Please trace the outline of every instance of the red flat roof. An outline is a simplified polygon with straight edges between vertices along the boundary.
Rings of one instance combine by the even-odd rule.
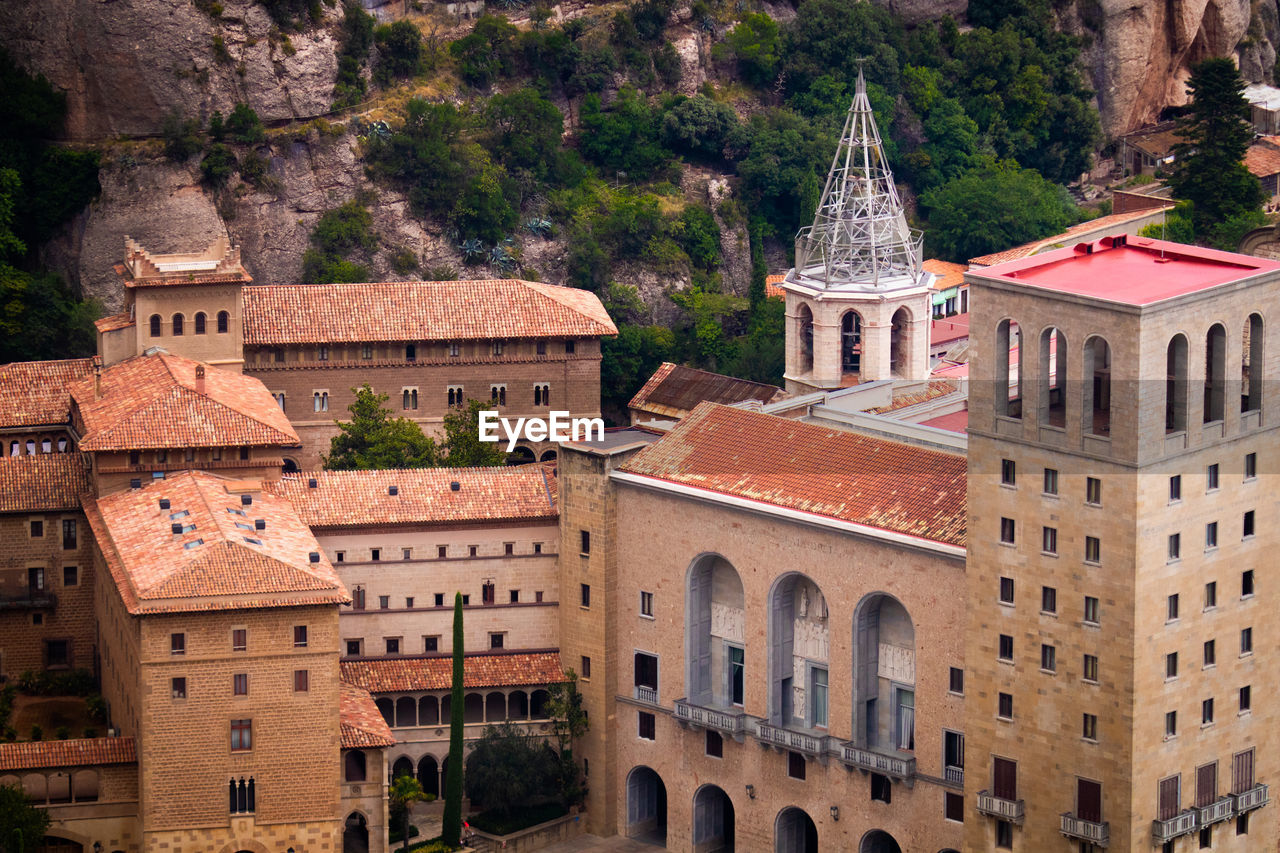
[[[979,274],[1038,288],[1137,306],[1149,305],[1172,298],[1206,290],[1263,272],[1280,270],[1279,261],[1145,238],[1128,237],[1126,245],[1112,247],[1109,237],[1092,245],[1093,251],[1087,254],[1074,247],[1064,248],[982,269]]]

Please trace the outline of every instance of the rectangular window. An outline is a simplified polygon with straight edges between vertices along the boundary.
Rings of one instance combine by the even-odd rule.
[[[964,691],[964,673],[963,669],[955,667],[949,667],[949,691],[956,694],[963,695]]]
[[[870,779],[870,790],[871,800],[886,803],[891,803],[892,791],[892,784],[889,778],[879,773],[872,773]]]
[[[1100,538],[1092,536],[1085,536],[1085,553],[1084,558],[1086,562],[1095,564],[1100,563]]]
[[[1254,595],[1254,570],[1246,570],[1242,573],[1241,586],[1241,597],[1244,598]]]
[[[1177,711],[1168,711],[1165,716],[1165,738],[1175,737],[1177,734]]]
[[[1253,480],[1257,475],[1257,454],[1252,452],[1245,455],[1244,460],[1244,480]]]
[[[492,343],[492,354],[495,356],[502,356],[504,349],[504,341],[499,340]]]
[[[962,794],[950,792],[944,792],[944,816],[946,820],[961,823],[964,821],[964,798]]]
[[[1248,538],[1255,535],[1255,510],[1249,510],[1244,513],[1243,518],[1242,532],[1243,538]]]
[[[1239,708],[1240,712],[1247,712],[1251,710],[1251,687],[1248,685],[1239,688]]]
[[[705,754],[710,757],[723,758],[723,739],[719,732],[708,728],[705,733]]]
[[[1005,719],[1012,719],[1013,715],[1013,698],[1011,694],[1001,692],[998,695],[998,717]]]
[[[234,629],[232,632],[232,651],[247,651],[247,629]]]
[[[1212,849],[1212,826],[1205,826],[1200,829],[1199,834],[1199,849]]]
[[[1093,714],[1084,713],[1082,723],[1082,737],[1087,740],[1093,741],[1097,741],[1097,716]]]
[[[185,654],[185,633],[171,633],[171,654],[178,655]]]
[[[294,692],[308,692],[309,688],[309,670],[294,670]]]
[[[1206,523],[1205,534],[1205,548],[1208,549],[1216,548],[1218,544],[1218,525],[1217,521]]]
[[[1210,698],[1202,701],[1202,726],[1214,723],[1214,700]]]
[[[1086,503],[1093,505],[1101,505],[1101,498],[1102,484],[1100,478],[1087,477],[1086,482]]]
[[[1099,679],[1099,672],[1098,659],[1096,655],[1085,654],[1083,658],[1083,680],[1096,683]]]
[[[1041,669],[1048,672],[1056,672],[1056,649],[1053,645],[1045,644],[1041,644]]]
[[[1041,612],[1047,613],[1056,614],[1057,610],[1056,603],[1056,589],[1051,587],[1046,586],[1042,588],[1042,597]]]
[[[437,558],[443,559],[447,557],[447,545],[437,545]]]
[[[400,638],[394,637],[384,638],[385,652],[388,655],[396,655],[400,654]]]
[[[817,728],[825,728],[828,723],[828,670],[821,667],[812,667],[810,674],[810,726]]]
[[[742,706],[744,702],[745,680],[745,650],[738,646],[728,646],[729,678],[729,690],[731,703],[736,706]]]
[[[1167,621],[1176,621],[1179,617],[1179,594],[1173,594],[1168,596],[1167,603]]]
[[[996,847],[999,849],[1012,849],[1013,845],[1013,838],[1012,825],[1009,821],[1003,820],[996,820]]]
[[[1000,542],[1007,544],[1015,544],[1015,529],[1014,520],[1006,517],[1001,517],[1001,525]]]
[[[43,520],[32,520],[30,523],[30,536],[33,538],[43,538],[44,532],[44,524]]]
[[[335,551],[336,562],[341,563],[345,562],[345,551]]]
[[[1057,529],[1046,526],[1042,528],[1042,551],[1049,554],[1057,554]]]
[[[537,355],[545,355],[547,351],[547,344],[546,340],[538,340],[536,343],[536,351],[535,349]]]
[[[1232,767],[1232,793],[1238,794],[1246,792],[1255,787],[1254,768],[1254,749],[1250,749],[1237,753],[1233,756]]]
[[[998,655],[1000,660],[1008,662],[1012,662],[1013,658],[1013,637],[1010,635],[1000,634],[998,644]]]
[[[504,555],[514,555],[514,543],[508,542],[504,544]]]
[[[519,603],[520,597],[519,599],[520,594],[519,590],[514,589],[509,591],[509,603]]]
[[[1092,624],[1099,624],[1099,599],[1092,596],[1085,596],[1084,601],[1084,608],[1083,621]]]
[[[412,343],[405,344],[405,361],[416,361],[416,344]]]
[[[1210,582],[1205,584],[1204,609],[1210,609],[1217,606],[1216,586],[1216,582]]]
[[[1240,654],[1243,655],[1251,654],[1253,650],[1252,635],[1252,630],[1250,626],[1241,630],[1240,639]]]
[[[492,649],[502,649],[504,646],[504,634],[499,632],[489,633],[490,647]]]
[[[1211,491],[1219,488],[1219,465],[1216,463],[1207,466],[1207,490]]]
[[[308,643],[308,630],[306,625],[299,625],[293,627],[293,645],[297,648],[307,647]]]
[[[1203,666],[1208,667],[1216,666],[1216,645],[1214,640],[1210,640],[1203,643]]]
[[[186,677],[175,677],[171,679],[171,690],[172,698],[177,699],[186,699]]]
[[[424,636],[424,653],[434,653],[439,651],[439,641],[440,637],[437,635],[435,636]]]
[[[1175,533],[1168,536],[1168,561],[1174,561],[1180,559],[1180,534]]]
[[[580,553],[585,555],[590,553],[590,532],[586,530],[580,530]]]
[[[1198,808],[1209,805],[1217,799],[1217,761],[1197,767],[1196,772],[1196,798],[1195,803]]]
[[[364,360],[369,360],[373,358],[373,346],[366,344],[361,346],[361,358]]]
[[[1002,459],[1001,464],[1001,484],[1012,486],[1016,485],[1016,461],[1008,459]]]
[[[353,610],[360,611],[364,610],[366,605],[366,600],[365,591],[362,587],[358,586],[352,590],[352,606]]]
[[[542,547],[543,543],[539,542],[533,542],[533,554],[542,554]]]
[[[478,553],[478,545],[469,545],[468,548],[468,552],[470,557],[476,557]]]
[[[434,606],[439,607],[444,606],[444,594],[440,593],[436,593],[434,596]]]
[[[652,741],[656,739],[656,719],[654,714],[648,712],[640,711],[638,714],[638,738]]]
[[[1170,477],[1169,486],[1169,502],[1181,501],[1181,475],[1174,475]]]
[[[999,599],[1001,603],[1010,604],[1014,604],[1014,582],[1012,578],[1000,577]]]
[[[564,350],[566,354],[571,354],[575,353],[576,349],[576,341],[572,339],[564,341]]]
[[[379,609],[389,609],[390,595],[379,595]]]
[[[62,523],[63,536],[62,537],[62,546],[63,550],[74,550],[77,546],[77,523],[75,519],[65,519]],[[1251,527],[1251,519],[1252,513],[1247,514],[1250,519],[1249,523]]]
[[[584,608],[590,608],[590,586],[587,584],[580,584],[581,602],[581,606]]]
[[[252,749],[251,719],[233,719],[230,723],[230,748],[234,751],[240,751]]]
[[[653,617],[653,592],[640,591],[640,615],[647,617]]]
[[[1046,468],[1044,471],[1044,485],[1043,490],[1046,495],[1058,495],[1058,469]]]
[[[248,695],[248,675],[243,673],[233,675],[233,695],[241,696]]]
[[[806,763],[803,754],[796,752],[788,751],[788,776],[793,779],[802,780],[806,779]]]
[[[329,349],[327,345],[320,345],[317,349],[317,360],[322,361],[327,361],[329,358]]]
[[[1165,679],[1175,679],[1178,675],[1178,654],[1174,652],[1166,654],[1165,659]]]

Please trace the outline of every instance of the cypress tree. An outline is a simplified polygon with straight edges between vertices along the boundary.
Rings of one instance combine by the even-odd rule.
[[[442,839],[445,843],[457,846],[461,837],[463,782],[463,716],[464,706],[463,683],[463,628],[462,595],[457,591],[455,598],[453,633],[453,666],[450,735],[450,745],[445,787],[445,803],[442,821]]]

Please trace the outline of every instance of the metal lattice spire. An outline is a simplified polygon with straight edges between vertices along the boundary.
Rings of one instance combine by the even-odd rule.
[[[885,155],[860,69],[855,93],[812,226],[802,229],[796,237],[795,267],[789,278],[826,289],[888,291],[916,285],[921,279],[922,235],[909,228]]]

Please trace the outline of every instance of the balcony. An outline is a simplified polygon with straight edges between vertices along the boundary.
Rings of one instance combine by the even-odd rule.
[[[1225,796],[1205,806],[1196,808],[1197,820],[1197,825],[1202,828],[1231,818],[1233,814],[1234,799],[1230,796]]]
[[[692,704],[682,698],[675,701],[675,719],[683,725],[691,724],[720,731],[736,737],[741,735],[745,730],[746,716],[741,713],[729,713]]]
[[[634,698],[638,701],[655,705],[659,704],[658,693],[656,688],[642,685],[635,685],[634,692]]]
[[[1085,820],[1068,813],[1062,813],[1060,831],[1065,836],[1105,847],[1109,844],[1109,824],[1105,822],[1097,822]]]
[[[764,722],[758,722],[756,726],[756,736],[762,743],[791,750],[815,757],[822,757],[826,752],[828,737],[821,735],[813,735],[803,732],[772,725]]]
[[[0,611],[11,610],[40,609],[52,609],[56,607],[57,598],[54,593],[46,591],[38,591],[31,594],[0,596]]]
[[[861,748],[847,743],[841,745],[839,756],[844,763],[863,770],[875,772],[895,778],[906,780],[913,779],[916,773],[916,759],[912,756],[904,757]]]
[[[1268,786],[1264,784],[1258,784],[1247,790],[1233,795],[1235,813],[1240,814],[1264,806],[1268,803]]]
[[[977,798],[977,809],[980,813],[1010,821],[1021,825],[1025,816],[1025,803],[1023,799],[1012,800],[1004,799],[993,795],[985,790],[978,793]]]
[[[1196,829],[1196,810],[1186,810],[1170,818],[1163,820],[1153,820],[1152,834],[1154,843],[1163,843],[1192,832]]]
[[[964,781],[964,767],[945,766],[944,771],[944,780],[948,783],[958,786],[963,787]]]

